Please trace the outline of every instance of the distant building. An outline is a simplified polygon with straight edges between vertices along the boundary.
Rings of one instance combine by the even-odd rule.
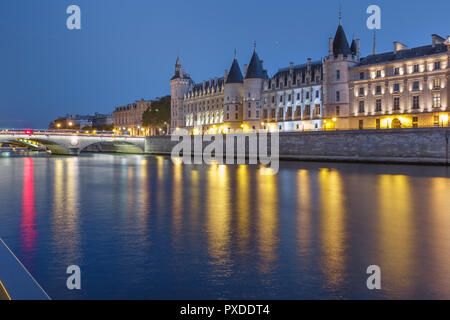
[[[142,115],[147,109],[151,107],[151,101],[147,101],[143,99],[135,102],[124,106],[117,107],[113,113],[114,130],[121,133],[128,133],[132,135],[143,135],[144,131],[142,127]]]
[[[92,127],[99,130],[105,130],[112,131],[114,126],[113,115],[111,114],[106,114],[108,115],[102,114],[97,114],[96,112],[95,117],[92,121]]]
[[[112,114],[104,114],[96,113],[93,115],[88,115],[68,114],[55,120],[50,123],[49,128],[52,129],[66,129],[79,130],[87,128],[92,128],[100,130],[109,126],[113,127],[112,126]]]

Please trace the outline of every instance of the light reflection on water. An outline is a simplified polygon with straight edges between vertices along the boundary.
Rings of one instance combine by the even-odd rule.
[[[450,181],[447,168],[432,167],[282,162],[279,175],[261,175],[257,167],[244,165],[226,166],[215,163],[208,165],[184,165],[164,157],[121,155],[86,155],[79,157],[17,158],[0,158],[0,235],[18,255],[53,298],[200,298],[290,298],[450,298],[450,226],[449,199]],[[78,292],[68,291],[65,287],[66,267],[72,264],[81,265],[84,289]],[[377,292],[366,290],[366,268],[372,264],[380,265],[382,272],[382,290]]]

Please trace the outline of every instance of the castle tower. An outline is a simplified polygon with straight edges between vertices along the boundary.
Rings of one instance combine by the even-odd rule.
[[[339,18],[339,24],[334,38],[329,38],[329,54],[324,60],[324,117],[329,119],[347,117],[349,116],[350,97],[349,86],[349,69],[355,66],[359,62],[360,56],[359,39],[353,41],[351,47],[349,46],[346,35],[341,23],[341,18]],[[340,121],[344,127],[346,125]]]
[[[255,48],[246,72],[244,82],[243,120],[248,127],[248,129],[259,129],[261,126],[261,95],[264,82],[267,76],[263,68],[262,62],[259,58]]]
[[[171,133],[178,127],[184,127],[184,96],[189,89],[192,83],[192,81],[188,74],[185,74],[181,65],[179,57],[177,57],[175,68],[175,72],[174,76],[170,79],[171,93]]]
[[[230,70],[225,79],[224,92],[224,123],[228,124],[229,127],[235,129],[240,128],[240,124],[243,119],[243,107],[242,105],[244,92],[243,91],[243,76],[238,63],[236,57],[235,57],[231,66]]]

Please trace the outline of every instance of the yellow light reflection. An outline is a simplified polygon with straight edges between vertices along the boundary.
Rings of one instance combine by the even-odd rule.
[[[262,273],[269,273],[274,267],[274,263],[276,259],[276,252],[278,245],[278,200],[276,175],[269,175],[257,174],[258,198],[258,212],[257,221],[258,235],[258,248],[262,260],[258,267]]]
[[[329,287],[335,288],[341,285],[343,281],[343,275],[345,271],[346,255],[344,248],[346,235],[345,224],[345,214],[344,203],[345,199],[343,189],[343,182],[341,174],[337,170],[320,169],[319,173],[320,203],[321,212],[320,219],[321,257],[321,266],[326,278]]]
[[[181,162],[174,162],[173,167],[173,198],[172,196],[173,214],[172,219],[175,237],[174,235],[174,241],[179,241],[181,240],[179,236],[181,230],[182,224],[183,199],[183,166]]]
[[[249,183],[249,171],[247,165],[239,165],[237,172],[237,188],[236,192],[237,196],[237,217],[238,231],[237,229],[238,244],[241,251],[245,251],[248,247],[250,236],[250,207],[249,196],[250,192]]]
[[[212,263],[217,266],[225,267],[230,262],[229,258],[230,252],[230,200],[229,179],[226,165],[219,165],[212,163],[208,171],[207,186],[207,216],[208,242],[208,246],[209,254],[213,259]]]
[[[302,256],[306,256],[311,254],[311,235],[312,237],[311,214],[312,214],[311,209],[310,174],[308,170],[299,170],[297,174],[297,206],[298,228],[298,242],[299,246]],[[308,263],[310,261],[304,261],[304,263]]]
[[[446,178],[432,178],[431,185],[430,214],[432,230],[433,230],[433,241],[431,246],[433,266],[435,266],[435,272],[430,276],[430,280],[439,285],[434,286],[437,291],[436,296],[440,299],[450,299],[449,289],[450,285],[449,269],[450,263],[450,216],[449,212],[450,204],[450,198],[448,194],[450,187],[450,179]]]
[[[413,246],[414,244],[411,201],[412,202],[410,186],[413,184],[408,176],[396,175],[380,175],[378,179],[378,215],[380,220],[378,230],[378,236],[380,248],[380,260],[379,265],[383,273],[383,282],[384,286],[388,291],[390,286],[403,293],[403,295],[407,295],[413,286],[410,279],[413,268]]]

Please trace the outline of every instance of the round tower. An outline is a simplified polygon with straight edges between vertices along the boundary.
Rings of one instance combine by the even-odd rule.
[[[341,24],[341,19],[339,19],[339,24],[334,38],[329,38],[329,54],[324,60],[324,118],[328,119],[332,119],[336,118],[336,127],[345,126],[343,118],[349,117],[350,97],[349,87],[350,75],[349,69],[357,65],[359,61],[359,40],[353,41],[352,46],[350,47],[344,30]]]
[[[238,63],[238,62],[235,56],[229,72],[225,78],[224,93],[224,123],[227,128],[236,129],[240,128],[241,123],[243,119],[243,107],[242,105],[244,92],[243,91],[243,76]]]
[[[244,92],[243,111],[243,125],[244,129],[259,129],[261,126],[261,96],[264,82],[266,78],[266,74],[263,68],[262,62],[259,58],[255,48],[251,59],[247,69],[243,83]]]
[[[188,91],[192,83],[192,81],[188,74],[185,74],[181,65],[179,57],[177,57],[175,68],[175,72],[174,76],[170,79],[171,93],[171,132],[175,131],[176,128],[180,128],[185,127],[184,112],[184,96]]]

